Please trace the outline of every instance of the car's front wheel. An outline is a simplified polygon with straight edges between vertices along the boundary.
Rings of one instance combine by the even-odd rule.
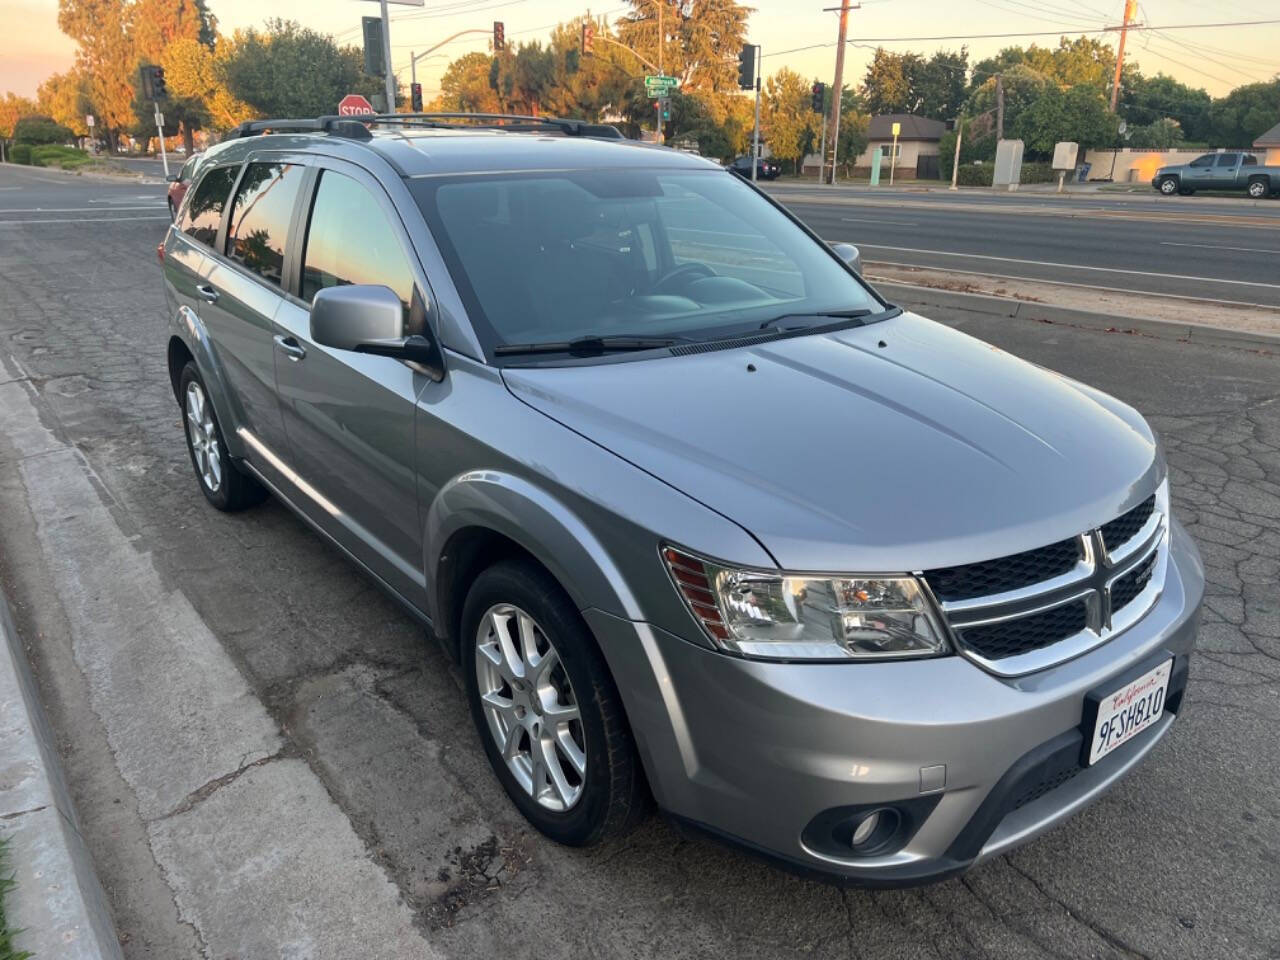
[[[1175,177],[1165,177],[1159,182],[1158,189],[1164,195],[1169,196],[1177,193],[1179,188],[1178,181]]]
[[[183,368],[179,383],[179,397],[182,408],[187,446],[198,483],[206,499],[219,510],[232,512],[260,503],[266,496],[266,490],[251,477],[241,472],[231,459],[216,414],[204,383],[194,362],[190,360]]]
[[[472,715],[492,768],[512,801],[537,829],[558,842],[581,847],[625,832],[641,820],[647,809],[648,792],[618,692],[598,648],[572,602],[548,572],[528,561],[504,561],[484,571],[473,583],[464,605],[462,660]]]

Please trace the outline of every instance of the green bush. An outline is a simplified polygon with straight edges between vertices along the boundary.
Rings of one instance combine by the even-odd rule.
[[[34,145],[63,143],[75,139],[74,133],[68,128],[59,124],[50,117],[38,115],[29,115],[19,119],[14,128],[13,137],[15,141]]]
[[[958,169],[957,184],[961,186],[992,186],[995,162],[962,164]],[[1025,184],[1056,182],[1057,176],[1050,163],[1039,162],[1023,163],[1021,170],[1020,183]]]
[[[15,144],[11,147],[10,154],[10,160],[14,163],[19,164],[30,165],[32,161],[32,148],[26,144]]]
[[[74,169],[90,161],[91,157],[83,151],[74,148],[57,145],[45,145],[30,148],[30,163],[35,166],[60,167],[64,169]]]

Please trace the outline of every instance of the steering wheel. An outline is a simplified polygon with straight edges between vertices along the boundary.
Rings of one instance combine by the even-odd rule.
[[[653,287],[654,293],[663,293],[669,288],[678,285],[682,286],[692,280],[717,275],[713,269],[701,262],[689,262],[680,265],[669,271],[657,280]]]

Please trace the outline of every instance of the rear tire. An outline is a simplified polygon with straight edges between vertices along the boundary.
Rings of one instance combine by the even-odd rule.
[[[1247,192],[1250,197],[1256,199],[1263,199],[1271,192],[1269,183],[1265,180],[1260,178],[1249,182],[1247,186]]]
[[[472,716],[493,771],[515,805],[536,829],[555,841],[572,846],[586,846],[626,833],[642,820],[648,810],[649,796],[641,765],[617,689],[594,640],[574,605],[551,575],[529,560],[506,560],[486,569],[473,583],[463,608],[461,659]]]
[[[255,505],[265,500],[267,492],[254,478],[242,472],[231,458],[211,400],[194,361],[188,361],[181,373],[178,393],[188,451],[199,486],[206,499],[217,509],[232,513]]]

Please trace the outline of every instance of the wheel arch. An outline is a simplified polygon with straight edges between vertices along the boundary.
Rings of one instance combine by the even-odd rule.
[[[424,556],[431,621],[438,638],[457,656],[460,651],[462,609],[468,587],[481,570],[502,559],[521,558],[540,565],[556,581],[579,611],[595,607],[628,619],[641,619],[639,606],[605,547],[574,512],[549,492],[514,474],[497,471],[475,471],[460,475],[442,487],[429,508],[424,531]]]
[[[194,362],[204,383],[206,392],[212,402],[231,456],[238,459],[244,456],[243,444],[236,429],[240,419],[233,410],[233,401],[204,324],[194,310],[185,305],[178,308],[177,315],[171,325],[171,332],[167,347],[167,362],[170,379],[175,398],[180,404],[179,385],[182,371],[187,362]]]

